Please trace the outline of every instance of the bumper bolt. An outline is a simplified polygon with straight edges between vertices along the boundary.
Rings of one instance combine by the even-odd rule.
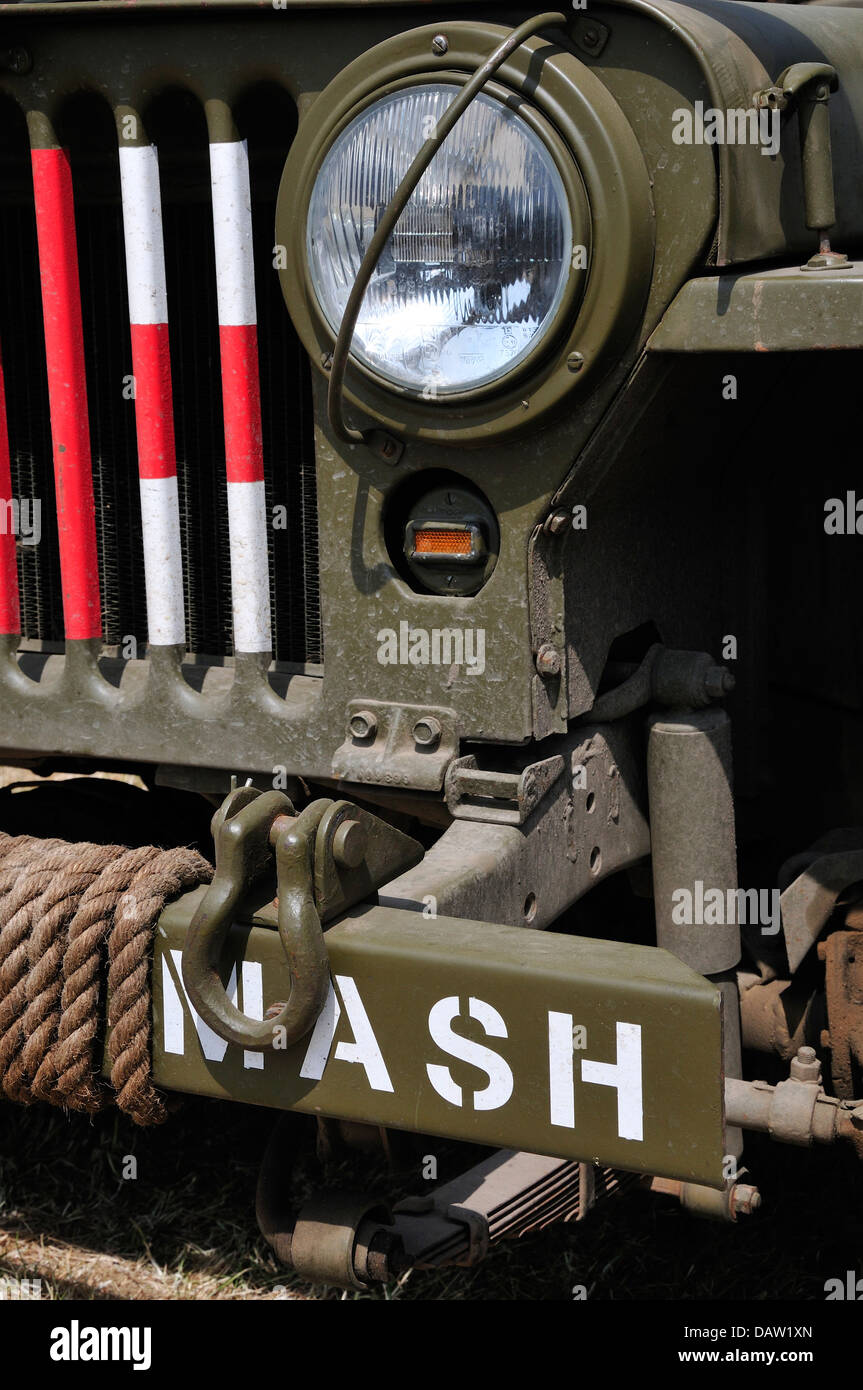
[[[420,719],[414,726],[412,732],[415,743],[419,746],[430,750],[436,748],[442,735],[442,726],[435,716],[428,716]]]
[[[730,1209],[734,1219],[741,1215],[750,1215],[759,1209],[761,1205],[761,1193],[756,1187],[746,1184],[735,1184],[730,1193]]]
[[[337,863],[348,868],[356,868],[362,863],[366,847],[366,832],[357,820],[345,820],[336,828],[332,846],[334,857]]]
[[[373,737],[377,730],[377,717],[369,710],[360,710],[351,715],[348,724],[348,734],[355,739],[364,739]]]
[[[559,650],[551,643],[545,643],[538,650],[535,661],[537,672],[544,677],[551,677],[559,674],[561,670],[561,656]]]
[[[803,1082],[821,1083],[821,1065],[814,1048],[810,1046],[801,1046],[790,1063],[789,1073],[792,1080]]]

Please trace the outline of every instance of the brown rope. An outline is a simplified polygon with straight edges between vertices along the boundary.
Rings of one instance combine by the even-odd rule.
[[[163,851],[151,846],[134,849],[0,834],[0,1094],[27,1105],[37,1098],[70,1109],[92,1112],[103,1106],[109,1094],[99,1079],[99,1041],[106,941],[108,961],[110,1052],[117,1103],[139,1124],[159,1123],[167,1116],[166,1106],[151,1082],[149,957],[154,926],[166,901],[212,877],[212,868],[198,853],[185,848]]]
[[[101,961],[104,942],[109,932],[117,903],[139,869],[160,854],[155,847],[147,846],[124,851],[106,866],[82,897],[68,929],[68,942],[63,964],[63,985],[57,1043],[53,1056],[56,1073],[53,1092],[42,1097],[72,1109],[93,1113],[106,1104],[107,1092],[98,1080],[95,1047],[99,1030],[102,976]]]
[[[118,904],[109,943],[109,1010],[111,1077],[118,1105],[140,1125],[161,1123],[166,1117],[165,1105],[150,1081],[150,1055],[149,960],[153,926],[168,899],[211,878],[212,870],[197,852],[182,848],[162,852],[157,859],[141,868]]]

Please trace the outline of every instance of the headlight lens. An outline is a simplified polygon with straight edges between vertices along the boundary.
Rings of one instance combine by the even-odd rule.
[[[365,296],[353,338],[353,354],[386,381],[431,400],[492,383],[507,374],[531,352],[550,327],[564,293],[572,256],[572,225],[563,182],[546,146],[522,117],[497,100],[481,92],[450,133],[413,194],[386,247]],[[390,199],[435,122],[460,90],[455,84],[429,84],[403,89],[363,111],[336,139],[323,162],[312,193],[307,226],[307,252],[313,286],[325,318],[336,334],[365,250]]]

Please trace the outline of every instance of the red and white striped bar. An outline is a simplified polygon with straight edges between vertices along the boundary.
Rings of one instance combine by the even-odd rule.
[[[158,156],[154,145],[121,145],[119,151],[135,400],[149,644],[156,646],[185,645],[185,617],[166,283]]]
[[[210,154],[226,456],[234,638],[235,651],[246,653],[270,652],[272,647],[268,560],[268,530],[264,484],[250,186],[247,144],[241,141],[210,142]]]
[[[0,636],[20,635],[20,611],[16,556],[15,514],[13,508],[10,455],[8,434],[5,387],[2,359],[0,354]]]
[[[65,635],[70,640],[100,638],[102,633],[87,395],[84,360],[82,318],[71,172],[67,152],[58,148],[32,148],[32,159],[56,493]]]

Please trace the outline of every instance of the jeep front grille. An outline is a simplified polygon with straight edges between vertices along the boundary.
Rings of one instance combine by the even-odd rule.
[[[322,661],[312,414],[308,368],[284,307],[274,265],[273,230],[276,190],[296,117],[286,93],[265,87],[242,100],[225,126],[188,92],[168,89],[139,114],[90,94],[67,99],[54,129],[33,125],[8,98],[0,103],[0,167],[2,171],[0,321],[11,476],[5,493],[0,459],[0,498],[41,499],[42,543],[16,545],[21,636],[50,646],[69,638],[99,637],[129,657],[150,643],[183,645],[190,654],[218,659],[239,651],[271,651],[277,662],[291,666]],[[0,609],[13,605],[9,526],[0,538]],[[66,482],[65,505],[57,507],[54,460]]]

